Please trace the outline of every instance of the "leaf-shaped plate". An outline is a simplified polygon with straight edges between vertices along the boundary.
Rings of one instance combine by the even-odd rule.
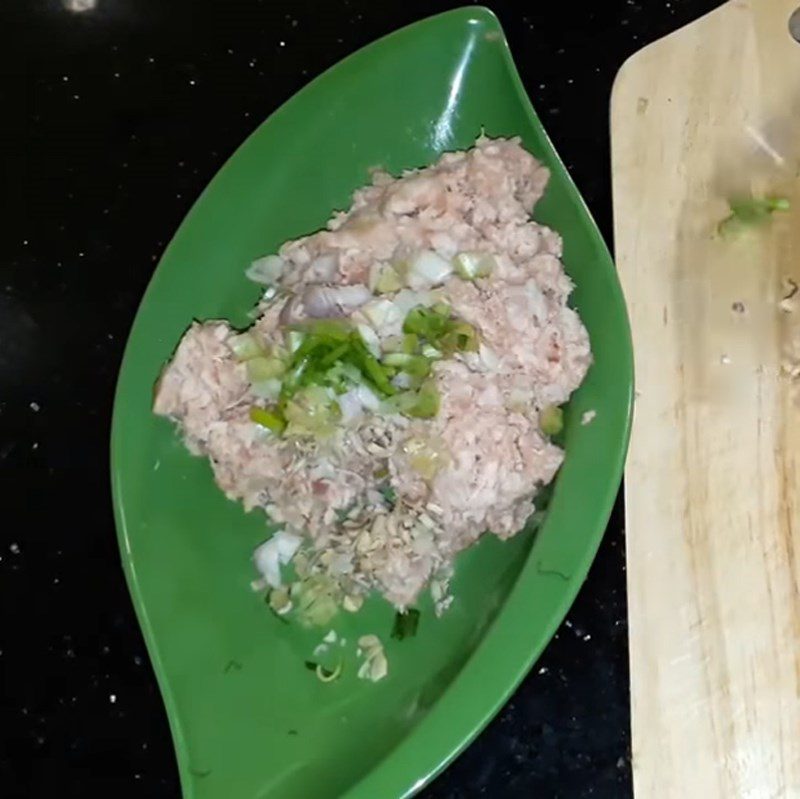
[[[587,572],[604,529],[619,483],[628,436],[632,386],[631,348],[626,314],[615,271],[602,239],[528,102],[497,19],[484,8],[455,10],[405,28],[352,55],[307,86],[263,123],[228,161],[195,204],[162,257],[133,324],[118,383],[112,435],[113,496],[124,568],[170,719],[185,797],[200,799],[316,798],[385,799],[411,795],[458,753],[492,717],[530,667],[563,618]],[[454,607],[439,621],[425,601],[417,637],[387,643],[391,675],[376,685],[357,679],[351,668],[334,684],[322,684],[302,665],[320,636],[281,623],[250,590],[252,548],[265,537],[264,516],[227,501],[214,485],[208,463],[187,453],[169,423],[151,414],[152,383],[191,319],[228,317],[243,325],[259,291],[242,276],[247,263],[286,240],[322,226],[332,209],[347,207],[352,190],[368,181],[368,168],[380,165],[392,171],[431,163],[445,150],[470,147],[483,128],[489,136],[520,135],[526,147],[552,168],[552,180],[535,216],[564,235],[564,262],[577,287],[572,298],[590,332],[596,363],[566,412],[566,461],[558,477],[544,526],[534,535],[530,530],[505,543],[490,536],[458,558]],[[344,637],[373,631],[387,641],[394,611],[377,598],[341,623]],[[583,427],[581,415],[595,409],[596,421]]]

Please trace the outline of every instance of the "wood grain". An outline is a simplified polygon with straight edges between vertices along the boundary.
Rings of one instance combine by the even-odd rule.
[[[800,278],[800,47],[788,34],[788,19],[800,0],[735,1],[638,53],[623,66],[614,87],[611,113],[616,256],[632,319],[638,388],[626,486],[634,791],[638,799],[736,799],[800,798],[800,386],[781,373],[781,361],[798,331],[800,311],[785,314],[778,306],[784,277]],[[720,238],[716,229],[732,196],[756,193],[789,196],[793,209],[753,233],[734,240]]]

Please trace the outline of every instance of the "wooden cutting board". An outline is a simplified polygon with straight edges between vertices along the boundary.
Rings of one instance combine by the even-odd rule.
[[[800,281],[800,46],[789,35],[789,18],[800,0],[737,0],[637,53],[623,66],[615,85],[611,107],[616,254],[632,320],[638,388],[626,486],[634,792],[638,799],[792,799],[800,793],[800,382],[780,370],[790,356],[793,335],[800,356],[800,304],[794,314],[778,307],[789,278]],[[791,199],[791,210],[751,233],[731,240],[719,237],[716,227],[727,214],[727,198],[745,195],[781,195]]]

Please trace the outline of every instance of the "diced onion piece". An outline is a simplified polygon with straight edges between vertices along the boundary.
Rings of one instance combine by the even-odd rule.
[[[462,252],[455,256],[453,260],[453,264],[458,275],[464,279],[469,280],[474,280],[478,278],[490,276],[496,266],[496,262],[493,256],[487,253],[475,252]]]
[[[280,377],[285,371],[285,365],[280,359],[260,356],[251,359],[247,361],[247,370],[248,378],[251,383],[255,383],[274,378]]]
[[[280,379],[276,378],[271,378],[266,380],[251,382],[251,390],[253,394],[261,398],[272,401],[277,400],[280,394],[282,384]]]
[[[380,357],[381,351],[381,347],[380,340],[374,330],[369,325],[363,324],[358,324],[357,327],[362,339],[372,355],[377,358]]]
[[[296,352],[302,343],[306,335],[302,331],[291,329],[286,332],[286,343],[289,350],[292,353]]]
[[[342,605],[345,610],[351,613],[357,612],[363,604],[363,596],[359,594],[347,594],[343,600]]]
[[[389,326],[399,324],[403,317],[402,314],[393,302],[385,298],[378,298],[363,305],[360,310],[369,323],[377,330],[380,331]]]
[[[403,352],[404,353],[389,353],[384,356],[383,362],[391,366],[395,366],[414,377],[424,377],[428,375],[430,371],[430,361],[422,355],[414,355]]]
[[[231,337],[228,342],[231,349],[236,357],[240,361],[244,361],[264,355],[264,351],[261,343],[251,331],[250,331]]]
[[[281,529],[273,535],[270,539],[256,548],[253,554],[254,563],[257,569],[263,576],[271,587],[276,589],[280,588],[282,584],[280,572],[280,566],[288,563],[296,553],[301,543],[301,538]]]
[[[267,255],[252,262],[245,273],[247,278],[254,282],[264,285],[271,285],[279,281],[283,273],[285,267],[285,263],[281,257],[276,255]]]
[[[423,250],[410,260],[406,276],[406,282],[411,289],[420,290],[442,284],[454,271],[452,263],[431,250]]]
[[[382,294],[394,292],[400,290],[403,284],[399,275],[395,269],[391,266],[387,265],[381,269],[375,285],[375,291]]]
[[[439,392],[434,381],[429,379],[416,391],[406,391],[399,394],[393,399],[394,406],[403,414],[415,418],[432,418],[438,413],[440,402]]]

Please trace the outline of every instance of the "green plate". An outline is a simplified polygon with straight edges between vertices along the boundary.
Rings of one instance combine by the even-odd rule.
[[[128,342],[117,389],[112,436],[113,495],[123,565],[171,723],[184,795],[201,799],[315,798],[384,799],[411,796],[463,749],[507,699],[556,630],[585,577],[604,530],[619,485],[630,424],[633,363],[626,314],[614,267],[597,229],[527,99],[496,18],[484,8],[454,10],[403,29],[354,54],[311,83],[261,125],[226,164],[197,201],[164,254],[141,305]],[[259,291],[242,276],[247,263],[286,240],[322,226],[333,208],[347,207],[352,190],[368,181],[368,168],[380,165],[394,171],[432,163],[442,151],[469,147],[482,129],[489,135],[521,135],[526,147],[552,168],[552,180],[535,216],[564,235],[564,264],[577,285],[573,299],[590,333],[596,362],[567,410],[566,455],[543,526],[504,543],[490,536],[458,558],[454,605],[442,620],[435,619],[429,601],[422,601],[418,636],[386,644],[391,674],[377,685],[358,680],[349,662],[340,681],[323,685],[302,664],[321,637],[280,622],[250,589],[252,548],[266,537],[263,514],[245,512],[215,489],[208,463],[185,452],[170,424],[150,413],[153,382],[190,320],[225,317],[243,325]],[[371,631],[387,641],[394,612],[376,597],[358,615],[339,620],[339,631],[350,639]],[[593,424],[581,426],[581,415],[590,408],[598,412]]]

